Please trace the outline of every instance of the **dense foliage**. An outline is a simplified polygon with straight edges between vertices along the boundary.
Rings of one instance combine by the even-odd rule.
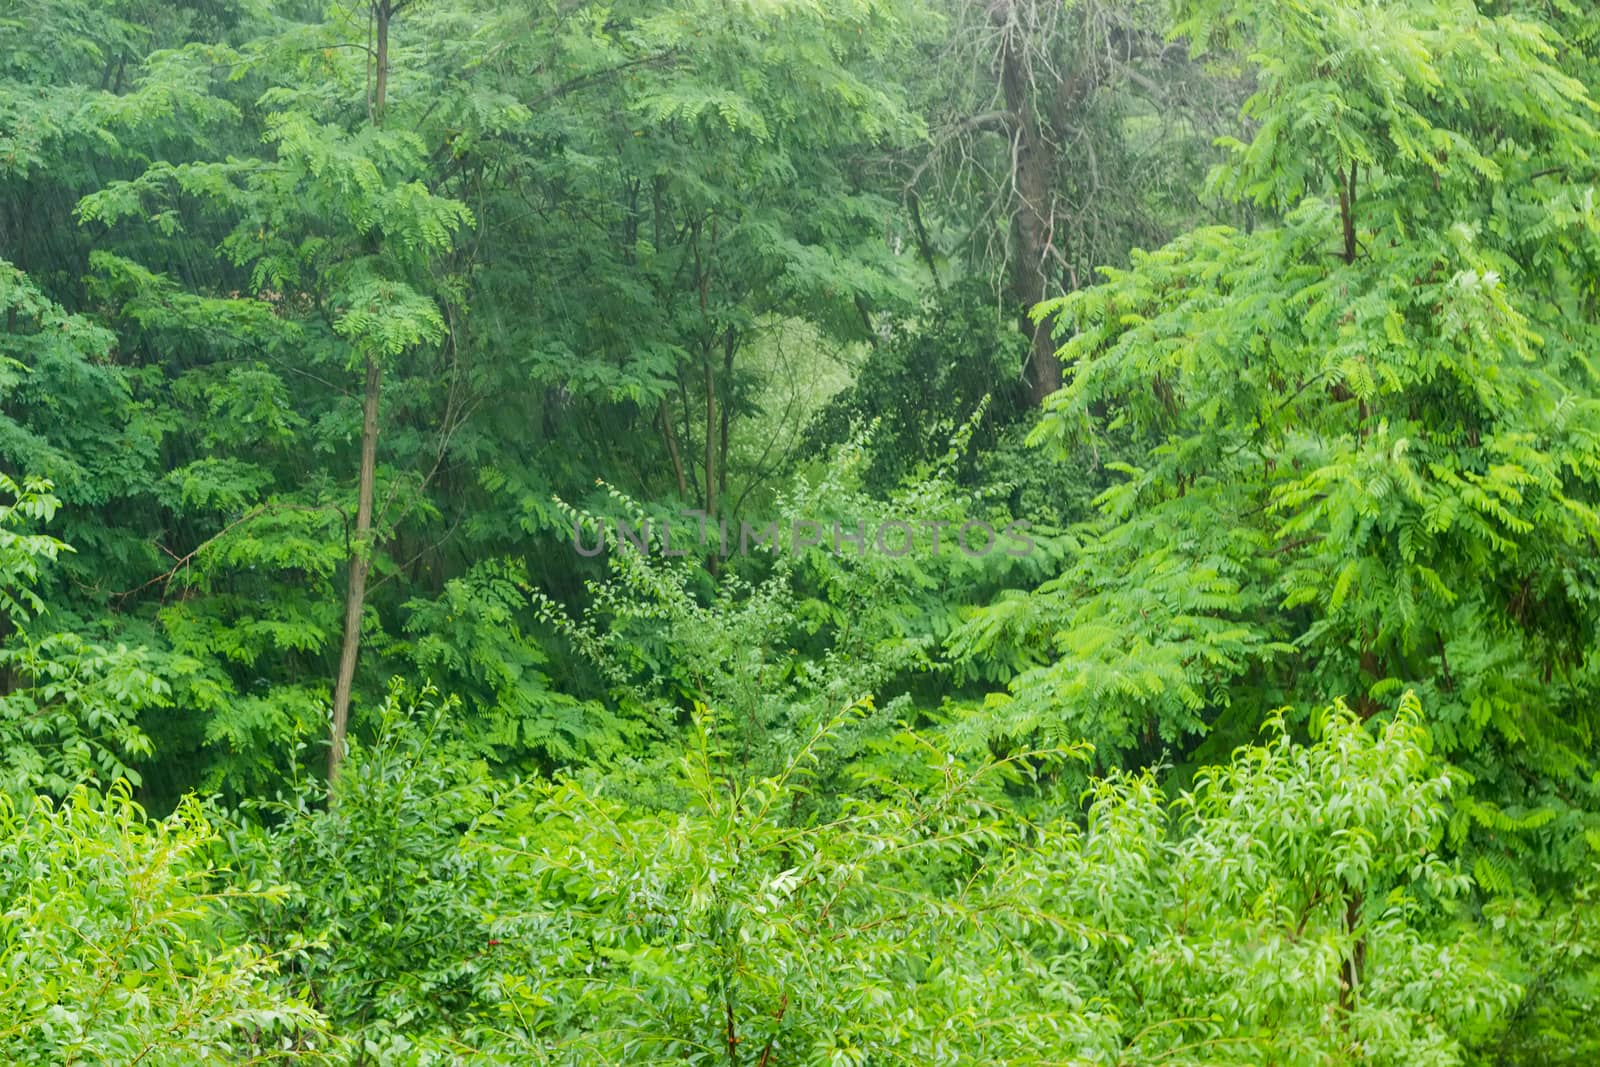
[[[0,18],[0,1051],[11,1064],[602,1064],[1588,1065],[1600,1057],[1600,286],[1600,16],[1562,0],[13,0]]]

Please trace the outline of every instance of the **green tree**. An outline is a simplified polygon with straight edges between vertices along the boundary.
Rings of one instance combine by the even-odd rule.
[[[1579,268],[1594,255],[1597,222],[1586,167],[1597,146],[1590,92],[1562,68],[1563,45],[1547,25],[1462,4],[1363,5],[1332,1],[1298,5],[1190,4],[1184,26],[1200,45],[1242,39],[1259,51],[1258,89],[1246,109],[1258,128],[1216,175],[1217,186],[1283,214],[1281,223],[1246,233],[1212,227],[1191,233],[1051,307],[1072,374],[1034,438],[1048,448],[1125,423],[1158,442],[1102,499],[1101,516],[1081,529],[1079,560],[1033,594],[1002,600],[972,622],[956,649],[1014,672],[1000,729],[1090,735],[1107,759],[1120,751],[1148,757],[1202,733],[1230,746],[1277,704],[1335,692],[1370,716],[1404,686],[1422,692],[1436,738],[1477,781],[1461,817],[1478,826],[1476,875],[1487,888],[1505,888],[1510,864],[1560,877],[1582,864],[1596,799],[1584,768],[1592,737],[1596,469],[1592,293]]]
[[[347,98],[329,100],[300,92],[293,83],[268,87],[258,101],[271,153],[267,158],[155,165],[138,177],[87,196],[79,209],[83,219],[111,224],[161,203],[174,209],[187,197],[233,222],[217,250],[232,267],[248,271],[250,285],[325,365],[355,366],[363,375],[354,516],[348,531],[343,637],[334,681],[328,771],[333,778],[343,753],[350,700],[365,614],[367,576],[382,533],[374,529],[386,517],[375,512],[379,410],[384,365],[420,347],[438,345],[447,333],[430,267],[451,247],[454,232],[472,221],[465,206],[428,191],[426,148],[413,133],[384,128],[388,107],[390,19],[401,6],[384,1],[358,7],[371,21],[373,75],[362,112]],[[269,80],[299,73],[298,60],[279,68],[308,37],[328,55],[341,43],[327,27],[291,28],[280,37],[266,37],[230,58],[238,76],[251,72]],[[282,510],[333,510],[326,500],[295,502],[292,497],[256,508],[241,521],[269,520]],[[106,259],[105,264],[141,281],[146,294],[163,280]],[[258,539],[260,559],[280,551],[270,539]],[[228,526],[236,543],[247,533]]]

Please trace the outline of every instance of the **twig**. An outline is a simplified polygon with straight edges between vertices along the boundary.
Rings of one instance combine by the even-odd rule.
[[[171,569],[133,588],[113,595],[117,600],[122,600],[150,586],[163,581],[169,586],[178,571],[185,568],[202,551],[216,542],[238,526],[273,511],[295,511],[310,512],[335,511],[344,514],[334,505],[305,505],[285,503],[264,504],[225,525],[221,530],[181,557],[175,555],[163,546],[157,546],[177,561]],[[167,591],[164,586],[162,595],[164,600]]]

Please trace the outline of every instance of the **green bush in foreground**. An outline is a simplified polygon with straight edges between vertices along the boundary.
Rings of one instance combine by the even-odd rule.
[[[707,722],[661,794],[682,800],[652,808],[610,797],[604,778],[534,782],[497,792],[428,753],[430,730],[390,729],[377,749],[358,754],[329,811],[305,810],[255,839],[255,853],[298,882],[293,894],[252,904],[258,935],[293,951],[318,1003],[367,1049],[360,1063],[692,1063],[745,1065],[923,1063],[1457,1064],[1502,1035],[1522,997],[1509,960],[1461,911],[1470,882],[1441,853],[1457,776],[1434,759],[1414,700],[1388,722],[1364,723],[1340,704],[1324,714],[1314,742],[1296,742],[1281,725],[1172,799],[1149,773],[1100,779],[1085,800],[1059,795],[1024,816],[1009,797],[1029,779],[1051,799],[1050,776],[1077,752],[1033,752],[970,766],[911,731],[885,740],[858,768],[853,796],[817,795],[812,775],[848,714],[823,727],[776,773],[748,774]],[[465,834],[439,833],[447,809],[472,824]]]
[[[18,1064],[354,1063],[864,1065],[885,1063],[1297,1065],[1570,1062],[1580,1047],[1595,932],[1579,913],[1498,906],[1490,917],[1470,915],[1470,881],[1443,852],[1460,775],[1435,759],[1413,699],[1389,719],[1364,722],[1340,704],[1321,715],[1312,740],[1295,740],[1281,723],[1172,798],[1149,772],[1100,778],[1081,800],[1050,784],[1076,749],[965,763],[910,730],[884,739],[856,767],[852,796],[823,794],[812,775],[853,710],[824,725],[775,773],[749,773],[706,721],[654,806],[611,798],[603,775],[497,787],[391,700],[390,729],[354,756],[331,806],[279,805],[271,827],[244,825],[221,837],[195,799],[163,823],[147,820],[123,786],[0,811],[0,1059]],[[1021,787],[1042,798],[1025,812],[1013,799]],[[232,849],[237,873],[217,864]]]
[[[256,946],[224,940],[220,910],[234,894],[207,861],[216,836],[200,803],[190,799],[167,821],[151,822],[120,783],[105,795],[80,787],[58,805],[40,797],[24,810],[0,793],[0,1063],[172,1067],[209,1063],[322,1062],[318,1016],[273,981],[274,965]]]

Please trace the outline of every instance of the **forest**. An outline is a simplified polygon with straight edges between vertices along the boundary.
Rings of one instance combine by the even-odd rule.
[[[1275,1067],[1590,1067],[1600,1056],[1600,15],[1588,0],[4,0],[0,42],[0,1063],[46,1067],[569,1065]]]

